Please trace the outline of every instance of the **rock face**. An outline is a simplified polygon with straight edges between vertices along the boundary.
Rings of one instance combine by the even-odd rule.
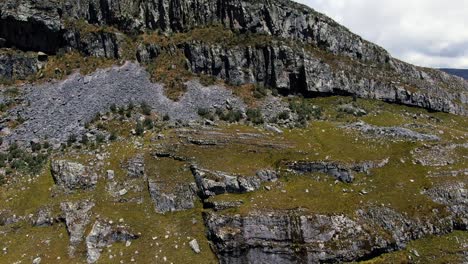
[[[456,216],[441,218],[439,212],[420,218],[412,218],[387,207],[371,207],[358,210],[353,218],[343,215],[332,215],[312,214],[297,210],[289,211],[255,212],[245,216],[215,213],[206,213],[204,217],[208,230],[208,237],[213,243],[215,252],[221,263],[333,263],[349,262],[373,258],[387,252],[405,248],[408,242],[425,236],[443,234],[451,232],[459,227],[455,220]]]
[[[107,2],[92,0],[82,2],[49,0],[40,2],[29,0],[7,0],[0,3],[0,23],[0,38],[5,38],[5,46],[16,46],[23,50],[37,50],[54,53],[62,49],[76,49],[87,55],[120,59],[126,51],[126,33],[138,34],[145,30],[156,30],[162,33],[187,32],[193,29],[218,24],[231,31],[242,40],[233,43],[212,43],[208,41],[190,40],[166,48],[156,43],[139,46],[136,58],[143,62],[149,62],[164,52],[181,51],[187,60],[189,69],[196,73],[210,74],[234,84],[259,83],[280,89],[285,93],[318,94],[350,94],[366,98],[372,98],[459,114],[467,114],[468,83],[460,79],[438,71],[419,68],[394,59],[383,49],[362,39],[327,17],[311,9],[287,0],[271,1],[223,0],[219,1],[197,0],[128,1],[122,0]],[[239,37],[249,35],[268,36],[268,42],[251,44]],[[339,57],[338,61],[328,61],[324,53]],[[108,30],[109,25],[116,30]],[[294,40],[294,44],[284,40]]]
[[[25,79],[30,76],[36,74],[41,65],[42,64],[38,61],[37,54],[29,52],[28,53],[18,52],[0,52],[0,79],[3,79],[5,81],[19,79]]]
[[[78,163],[61,160],[56,160],[51,162],[51,169],[52,175],[56,184],[70,191],[80,189],[87,189],[92,188],[96,185],[98,176],[88,168],[83,165]]]
[[[95,263],[99,260],[101,253],[100,251],[116,242],[125,242],[136,239],[140,236],[131,233],[126,226],[115,226],[108,221],[98,220],[94,224],[89,234],[86,238],[87,258],[87,263]]]
[[[207,198],[211,196],[227,193],[244,193],[253,191],[259,188],[262,182],[269,181],[274,181],[278,178],[275,172],[271,172],[263,171],[252,177],[235,176],[224,173],[223,172],[211,171],[198,168],[196,165],[192,165],[191,170],[198,188],[200,196],[203,198]]]
[[[145,168],[144,157],[142,156],[136,156],[136,157],[128,161],[127,166],[127,176],[130,178],[144,178],[145,176]]]
[[[61,209],[64,215],[65,222],[70,239],[69,251],[69,255],[72,256],[74,255],[76,248],[83,240],[84,235],[86,228],[90,221],[91,214],[91,210],[95,204],[90,201],[82,201],[78,202],[67,202],[61,203]]]
[[[371,161],[361,163],[351,164],[343,164],[335,162],[317,161],[304,161],[294,162],[287,164],[287,167],[292,170],[299,173],[324,173],[329,175],[342,182],[351,183],[354,179],[354,173],[364,173],[369,174],[371,169],[377,168],[381,168],[387,164],[389,160],[385,158],[385,160],[375,162]]]
[[[196,198],[196,191],[194,186],[190,183],[184,184],[179,184],[169,192],[164,190],[165,184],[161,182],[157,182],[149,179],[148,184],[148,188],[152,199],[155,204],[155,208],[156,212],[161,213],[171,212],[185,210],[189,209],[194,208],[194,202]]]
[[[208,228],[208,236],[213,241],[215,249],[221,263],[318,263],[351,261],[371,254],[375,251],[382,250],[389,246],[388,242],[379,236],[375,236],[361,224],[347,217],[340,215],[329,216],[325,215],[316,215],[310,216],[293,213],[270,212],[254,214],[243,217],[238,215],[232,216],[222,216],[215,214],[209,214],[204,217]],[[329,250],[333,247],[339,250]]]
[[[406,128],[400,127],[380,127],[367,124],[363,122],[354,123],[346,126],[345,127],[350,129],[357,130],[365,134],[380,137],[387,137],[395,139],[413,140],[420,141],[439,141],[440,139],[438,136],[416,132]]]
[[[452,214],[452,218],[454,222],[455,228],[461,230],[468,230],[468,189],[465,183],[459,182],[460,183],[447,184],[430,189],[425,192],[428,196],[432,198],[435,202],[446,205],[448,206]]]

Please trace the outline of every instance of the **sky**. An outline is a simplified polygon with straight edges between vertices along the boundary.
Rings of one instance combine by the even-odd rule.
[[[437,68],[445,67],[454,68],[468,68],[468,0],[294,0],[312,7],[318,11],[327,15],[360,36],[385,48],[395,57],[416,65]]]

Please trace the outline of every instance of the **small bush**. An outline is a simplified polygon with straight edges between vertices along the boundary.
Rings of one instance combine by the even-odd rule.
[[[42,149],[42,145],[39,143],[31,142],[31,149],[33,152],[37,152],[41,150]]]
[[[135,132],[136,130],[136,135],[139,136],[143,135],[144,131],[144,127],[142,123],[140,122],[138,122],[136,126]]]
[[[134,103],[132,102],[130,102],[127,107],[128,112],[129,111],[133,111],[135,107]]]
[[[115,132],[112,132],[109,136],[109,141],[115,141],[117,138],[117,136]]]
[[[152,111],[151,107],[145,102],[142,102],[141,105],[141,110],[143,114],[148,116],[151,115],[151,111]]]
[[[223,113],[219,116],[221,120],[232,123],[237,122],[239,122],[242,118],[242,112],[239,110],[230,110],[225,114]]]
[[[248,109],[246,114],[247,116],[248,121],[252,122],[254,124],[260,124],[264,123],[264,120],[260,110],[258,109]]]
[[[105,137],[104,135],[99,133],[99,134],[96,135],[96,142],[100,144],[104,142],[105,142]]]
[[[111,112],[113,113],[117,112],[117,108],[116,104],[112,104],[110,107]]]
[[[166,113],[163,117],[163,121],[169,121],[170,120],[170,116],[167,114]]]
[[[208,117],[210,114],[210,110],[206,108],[199,108],[198,111],[198,115],[204,118]]]
[[[72,134],[68,137],[67,141],[67,145],[70,146],[74,144],[77,140],[77,136],[73,134]]]
[[[152,121],[150,118],[145,118],[144,123],[143,121],[143,126],[149,130],[153,129],[154,125],[153,119]]]
[[[124,107],[120,107],[118,110],[118,114],[122,116],[126,115],[125,114],[125,108]]]
[[[267,96],[267,90],[268,90],[265,86],[258,84],[256,84],[253,92],[253,96],[258,99],[265,98],[263,97]]]
[[[278,119],[282,120],[286,120],[290,118],[290,115],[288,111],[284,111],[278,114]]]
[[[87,145],[89,143],[89,139],[87,135],[85,134],[84,134],[81,139],[80,143],[84,145]]]

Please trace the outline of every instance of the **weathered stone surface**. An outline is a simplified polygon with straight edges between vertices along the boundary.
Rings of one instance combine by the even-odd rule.
[[[54,224],[55,220],[56,219],[52,216],[52,212],[51,208],[47,207],[42,207],[44,208],[40,208],[36,214],[34,216],[32,220],[32,225],[37,227],[41,227],[50,226]]]
[[[124,242],[136,239],[140,236],[134,234],[130,232],[126,226],[114,225],[110,223],[110,221],[97,220],[94,224],[90,232],[86,238],[87,258],[87,263],[95,263],[99,260],[102,250],[116,242]]]
[[[61,203],[61,209],[64,215],[65,222],[70,239],[69,250],[69,255],[72,256],[74,255],[76,248],[83,240],[85,230],[87,226],[91,220],[91,209],[95,206],[94,202],[90,201],[81,201],[77,202],[67,202]]]
[[[11,210],[0,210],[0,226],[4,226],[14,224],[19,222],[23,220],[24,218],[25,217],[18,216],[10,211]]]
[[[126,165],[127,172],[127,176],[130,178],[144,178],[145,176],[145,168],[144,157],[139,155],[129,160]]]
[[[191,170],[198,188],[200,196],[203,198],[226,193],[242,193],[251,192],[259,188],[262,182],[269,181],[273,181],[277,179],[276,173],[272,172],[262,172],[258,175],[247,177],[249,176],[230,175],[226,173],[217,171],[212,171],[201,169],[196,165],[192,165]]]
[[[87,167],[83,165],[78,163],[61,160],[54,160],[51,164],[51,169],[52,175],[56,184],[68,190],[87,189],[93,188],[97,182],[97,175],[93,172]]]
[[[452,214],[452,220],[456,229],[464,230],[468,230],[468,191],[467,184],[463,182],[457,182],[459,183],[445,184],[425,191],[426,196],[427,195],[436,202],[442,204],[447,205],[450,210]]]
[[[413,140],[420,141],[438,141],[441,139],[435,135],[425,134],[413,131],[409,129],[401,127],[380,127],[367,124],[363,122],[359,122],[344,126],[345,128],[357,130],[365,134],[374,136],[379,137],[387,137],[395,139]]]
[[[287,164],[287,167],[292,170],[299,173],[316,173],[316,172],[328,174],[333,177],[342,182],[351,183],[354,179],[354,173],[364,173],[369,174],[371,169],[384,167],[388,163],[389,159],[385,159],[381,161],[369,161],[360,163],[352,164],[347,164],[335,162],[321,161],[300,161],[294,162]]]
[[[411,152],[415,163],[420,164],[424,166],[430,166],[437,167],[450,165],[455,163],[461,159],[457,153],[455,149],[462,148],[468,149],[468,143],[463,144],[453,144],[439,145],[441,144],[433,145],[425,145],[416,149]]]
[[[37,72],[41,66],[41,64],[38,60],[37,56],[33,53],[27,53],[16,51],[0,51],[0,80],[6,81],[26,79],[28,77],[37,73]]]
[[[364,256],[373,254],[374,251],[384,250],[389,246],[389,242],[357,222],[343,215],[335,215],[331,216],[323,215],[304,215],[292,212],[258,212],[243,217],[239,215],[229,216],[224,216],[212,213],[205,215],[205,219],[208,230],[208,238],[214,242],[214,249],[221,263],[314,263],[351,261]]]
[[[148,188],[152,199],[155,205],[156,212],[160,213],[164,213],[185,210],[189,209],[194,208],[194,202],[196,198],[196,188],[193,184],[187,183],[183,183],[179,184],[174,188],[168,192],[165,187],[166,184],[163,182],[159,182],[152,180],[148,180]]]
[[[303,211],[293,210],[258,212],[253,212],[247,215],[236,215],[216,213],[208,213],[204,215],[205,223],[208,229],[208,237],[213,243],[213,248],[221,263],[333,263],[358,261],[376,257],[381,254],[405,248],[408,242],[427,236],[451,233],[457,226],[453,221],[454,217],[439,217],[439,212],[430,215],[413,218],[387,207],[371,207],[358,210],[353,218],[343,215],[333,215],[311,214]]]

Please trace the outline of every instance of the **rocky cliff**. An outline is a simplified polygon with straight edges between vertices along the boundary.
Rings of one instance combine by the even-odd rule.
[[[327,17],[307,7],[288,1],[182,1],[178,0],[156,1],[117,1],[5,1],[1,2],[0,25],[0,38],[4,39],[4,46],[18,48],[25,51],[41,51],[53,54],[67,50],[75,49],[85,55],[112,58],[136,59],[146,64],[156,61],[161,54],[182,52],[187,68],[194,73],[209,74],[235,85],[257,83],[282,90],[283,94],[298,93],[305,95],[347,94],[421,107],[433,110],[466,115],[466,108],[468,84],[462,80],[434,70],[419,68],[394,59],[383,49],[364,40]],[[197,38],[193,32],[200,28],[212,27],[216,24],[233,34],[234,43],[222,37],[213,42],[208,35]],[[152,34],[167,36],[170,41],[141,40],[140,36]],[[176,41],[175,34],[186,36]],[[131,45],[140,41],[144,43],[138,47]],[[2,78],[11,78],[11,74],[6,73]],[[248,42],[245,38],[257,40]]]

